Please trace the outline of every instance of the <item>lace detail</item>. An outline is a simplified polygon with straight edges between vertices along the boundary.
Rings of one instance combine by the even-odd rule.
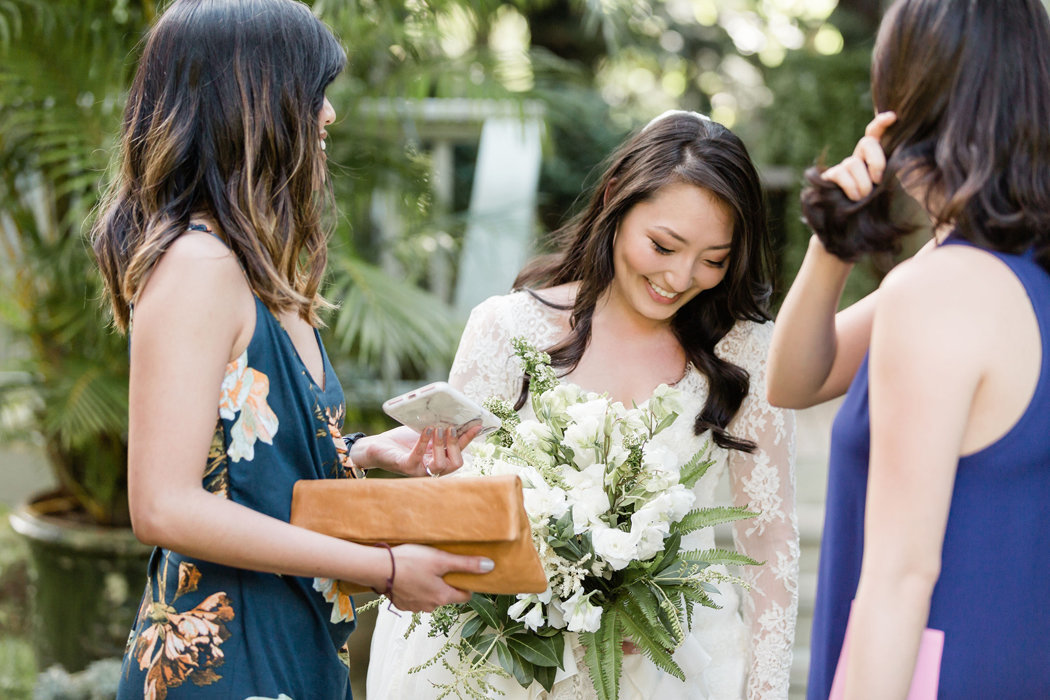
[[[734,502],[761,511],[758,517],[737,523],[732,533],[737,547],[766,565],[740,571],[752,587],[750,591],[725,590],[721,609],[695,608],[693,632],[674,656],[688,677],[686,684],[662,672],[642,656],[626,656],[620,697],[673,699],[698,698],[728,700],[787,697],[798,600],[797,588],[799,552],[794,473],[795,431],[793,412],[772,408],[765,399],[765,363],[773,325],[739,321],[715,348],[718,355],[750,372],[750,391],[729,429],[731,433],[754,441],[758,446],[753,454],[725,450],[712,444],[710,456],[716,461],[695,487],[698,505],[714,505],[717,483],[726,472]],[[513,403],[521,391],[521,370],[509,340],[521,334],[538,347],[552,346],[565,330],[564,311],[548,307],[523,291],[486,300],[471,312],[448,381],[479,401],[494,394]],[[381,609],[369,672],[369,698],[384,684],[403,693],[418,681],[392,683],[397,662],[413,667],[430,658],[432,642],[422,630],[414,633],[407,644],[396,618]],[[578,644],[572,644],[572,655],[566,653],[566,670],[549,695],[536,687],[525,691],[510,680],[506,697],[542,700],[589,700],[595,696]],[[679,431],[682,459],[692,456],[708,437],[692,435],[692,423],[707,397],[707,379],[691,367],[677,386],[687,395],[687,410],[668,430]],[[709,531],[690,534],[682,546],[714,547],[714,535]],[[374,698],[408,697],[379,691]],[[428,683],[435,680],[432,669],[412,676],[430,675]]]

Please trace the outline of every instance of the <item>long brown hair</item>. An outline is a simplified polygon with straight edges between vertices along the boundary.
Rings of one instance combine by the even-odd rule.
[[[520,273],[513,286],[543,288],[577,281],[579,285],[570,317],[571,333],[559,344],[549,349],[553,367],[569,372],[579,362],[589,342],[594,308],[614,278],[613,242],[619,223],[636,204],[648,200],[666,185],[680,181],[705,189],[724,203],[733,216],[733,233],[726,275],[718,285],[697,295],[675,314],[671,326],[690,363],[709,379],[709,395],[693,426],[697,434],[711,429],[714,442],[723,447],[752,451],[754,444],[725,431],[747,394],[750,383],[747,371],[716,356],[714,348],[738,320],[768,321],[768,304],[772,287],[772,256],[763,194],[757,172],[742,141],[722,125],[694,113],[678,112],[661,117],[626,142],[612,155],[584,210],[553,235],[559,252],[533,261]],[[525,401],[527,379],[518,405]]]
[[[119,330],[127,329],[131,306],[153,267],[172,242],[185,231],[193,214],[206,213],[214,218],[244,270],[252,290],[273,311],[292,309],[313,325],[318,325],[317,310],[326,304],[318,292],[327,258],[327,237],[321,214],[331,200],[320,144],[319,117],[326,87],[345,66],[345,53],[330,31],[301,3],[294,0],[175,0],[150,30],[129,95],[123,122],[119,167],[92,233],[92,243]]]
[[[803,197],[804,215],[830,251],[849,261],[869,251],[893,250],[908,227],[892,220],[890,202],[902,180],[925,194],[924,205],[936,226],[951,225],[958,237],[999,252],[1020,253],[1033,248],[1041,265],[1050,271],[1050,21],[1040,0],[998,0],[992,3],[968,0],[901,0],[893,5],[882,22],[872,61],[872,96],[877,111],[893,110],[898,116],[881,141],[889,159],[883,180],[866,199],[851,203],[834,184],[820,180],[818,168],[807,171],[808,188]]]

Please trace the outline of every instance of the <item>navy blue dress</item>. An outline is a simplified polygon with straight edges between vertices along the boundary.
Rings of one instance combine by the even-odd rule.
[[[251,697],[338,700],[351,698],[348,669],[339,653],[355,625],[352,602],[327,580],[274,575],[209,563],[158,547],[151,556],[143,601],[125,653],[118,699],[206,698],[239,699]],[[281,520],[289,520],[293,484],[298,480],[347,477],[346,447],[339,434],[345,412],[344,395],[316,331],[324,366],[323,388],[313,381],[284,328],[256,296],[254,333],[243,355],[227,365],[217,409],[216,425],[203,482],[216,498],[225,498]]]
[[[1050,275],[1036,264],[1033,257],[993,253],[1021,280],[1033,305],[1042,340],[1042,366],[1034,396],[1020,420],[998,442],[959,460],[942,553],[942,569],[932,597],[928,626],[946,632],[938,697],[957,699],[1050,698],[1050,486]],[[808,700],[825,700],[829,694],[861,568],[865,498],[869,465],[868,360],[866,356],[836,417],[832,431],[828,487],[811,648]],[[950,236],[948,243],[967,244]]]

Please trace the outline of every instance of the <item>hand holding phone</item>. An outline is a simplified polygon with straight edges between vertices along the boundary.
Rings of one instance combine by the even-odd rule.
[[[476,402],[445,382],[435,382],[385,401],[382,406],[384,412],[401,423],[421,433],[428,427],[453,427],[457,435],[461,435],[475,425],[480,424],[482,428],[480,435],[496,430],[501,424],[499,418]]]

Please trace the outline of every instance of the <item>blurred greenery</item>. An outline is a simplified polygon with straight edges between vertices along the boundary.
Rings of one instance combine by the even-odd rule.
[[[627,133],[668,108],[701,110],[740,133],[769,179],[772,217],[779,245],[782,293],[801,260],[808,234],[798,216],[800,172],[822,154],[830,162],[848,154],[871,114],[867,80],[872,39],[883,4],[880,0],[317,0],[311,4],[346,46],[351,63],[328,91],[340,119],[329,129],[328,152],[338,204],[326,294],[341,306],[328,317],[324,337],[348,397],[348,425],[371,432],[390,424],[375,406],[391,382],[420,380],[445,371],[463,322],[450,305],[448,285],[434,286],[433,266],[447,264],[453,276],[466,225],[476,143],[455,146],[451,201],[436,196],[430,136],[409,119],[383,118],[377,106],[430,98],[480,99],[543,106],[546,129],[536,217],[537,246],[580,205],[580,192],[595,177],[599,164]],[[108,329],[97,278],[84,240],[113,154],[126,92],[144,30],[167,2],[150,0],[0,0],[0,331],[11,349],[0,362],[0,440],[27,440],[47,450],[59,484],[79,498],[97,522],[127,522],[124,486],[127,361],[126,341]],[[35,670],[24,618],[25,557],[4,522],[0,542],[0,697],[28,697]],[[883,269],[868,263],[853,276],[846,296],[851,300],[871,289]],[[397,227],[384,231],[375,209],[376,191],[392,193]]]
[[[770,181],[784,284],[797,265],[808,234],[797,217],[797,187],[801,171],[823,152],[830,161],[847,154],[871,112],[867,86],[868,56],[880,4],[877,0],[601,0],[317,0],[312,6],[347,46],[351,64],[328,94],[342,117],[329,130],[329,155],[339,207],[327,294],[342,305],[329,318],[324,334],[347,390],[351,422],[382,423],[374,411],[377,382],[420,379],[447,367],[463,320],[452,311],[447,287],[433,294],[428,270],[441,259],[454,271],[463,235],[475,147],[455,148],[455,187],[451,204],[435,197],[429,136],[409,120],[383,118],[375,106],[425,98],[467,98],[543,104],[546,132],[537,221],[538,243],[572,211],[595,168],[624,135],[668,107],[705,111],[740,133],[765,171],[781,173]],[[148,0],[5,0],[0,3],[0,240],[10,264],[0,270],[0,321],[15,340],[15,350],[0,369],[0,437],[30,439],[47,448],[59,481],[101,522],[124,521],[123,478],[127,356],[125,341],[109,331],[97,302],[101,292],[83,240],[114,148],[127,84],[144,29],[165,3]],[[374,207],[376,190],[392,192],[399,228],[382,234]],[[878,278],[871,268],[853,277],[850,299],[868,290]]]

